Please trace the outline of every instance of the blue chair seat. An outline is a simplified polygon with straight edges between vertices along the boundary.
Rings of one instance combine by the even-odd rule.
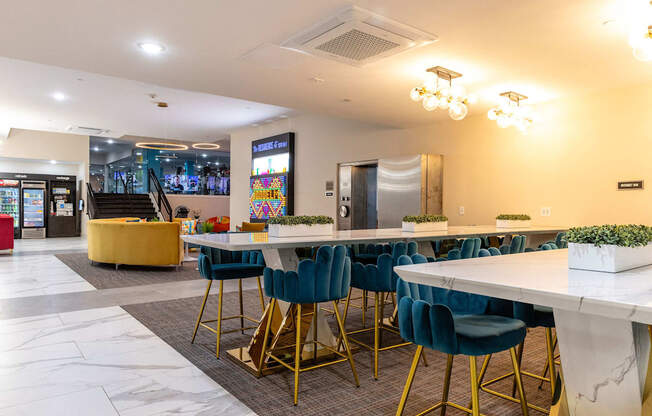
[[[523,322],[519,320],[496,315],[453,315],[455,331],[457,335],[459,353],[472,356],[484,355],[506,350],[520,343],[524,339],[526,332],[525,326]]]
[[[263,275],[265,267],[264,265],[260,265],[245,263],[228,263],[224,264],[215,264],[211,266],[215,278],[222,280],[254,277]]]

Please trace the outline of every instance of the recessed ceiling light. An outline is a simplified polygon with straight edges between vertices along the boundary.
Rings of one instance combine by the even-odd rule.
[[[315,77],[311,77],[310,80],[316,83],[324,83],[325,81],[325,79],[319,77],[313,76]]]
[[[58,162],[55,160],[50,160],[51,165],[52,164],[56,164]]]
[[[254,123],[250,125],[253,127],[257,127],[260,125],[256,123]]]
[[[278,116],[280,119],[284,119],[289,117],[286,115],[280,115]]]
[[[201,156],[204,158],[208,157],[207,156],[207,154],[202,154]]]
[[[168,158],[165,159],[166,162],[170,162],[170,159]]]
[[[92,149],[95,151],[99,151],[100,150],[98,146],[96,146]]]
[[[150,55],[157,55],[165,51],[165,47],[162,45],[157,43],[149,42],[140,42],[142,43],[138,43],[138,47],[146,53]]]
[[[114,140],[110,139],[109,138],[106,142],[106,143],[111,144],[115,143],[114,142]]]
[[[61,92],[56,92],[52,94],[52,98],[53,98],[57,101],[64,101],[66,98],[65,94],[64,94]]]

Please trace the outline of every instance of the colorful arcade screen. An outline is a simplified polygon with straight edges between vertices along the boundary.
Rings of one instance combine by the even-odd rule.
[[[250,178],[250,201],[249,208],[251,221],[263,221],[274,217],[287,215],[288,211],[288,179],[287,175],[277,175],[279,176],[253,177]]]

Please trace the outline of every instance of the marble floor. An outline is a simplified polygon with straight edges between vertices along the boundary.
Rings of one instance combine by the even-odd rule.
[[[202,281],[179,282],[119,289],[97,290],[56,258],[53,254],[85,250],[86,242],[80,238],[39,240],[17,240],[13,254],[0,253],[0,415],[234,415],[254,415],[249,409],[122,309],[119,305],[194,296],[204,293],[205,285]]]

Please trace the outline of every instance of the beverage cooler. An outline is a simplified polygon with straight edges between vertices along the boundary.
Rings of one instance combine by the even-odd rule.
[[[46,220],[45,211],[47,194],[46,193],[46,181],[24,180],[21,181],[22,195],[22,238],[46,238]]]
[[[11,179],[0,179],[0,214],[6,214],[12,216],[14,220],[14,238],[20,238],[20,181]]]

